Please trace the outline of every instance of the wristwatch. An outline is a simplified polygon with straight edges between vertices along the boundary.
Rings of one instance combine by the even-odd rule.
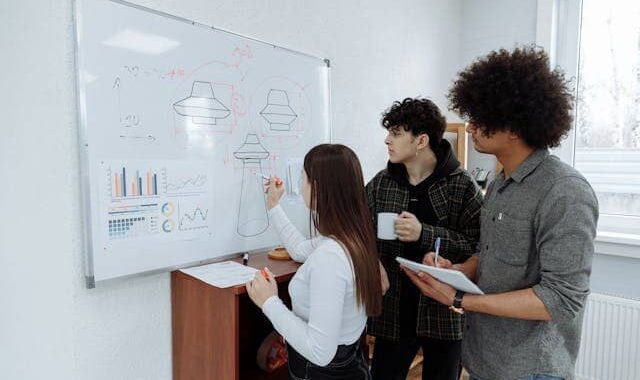
[[[464,291],[458,290],[457,290],[455,294],[452,306],[450,306],[450,309],[455,312],[460,314],[464,314],[464,310],[462,307],[462,302],[463,298],[466,293]]]

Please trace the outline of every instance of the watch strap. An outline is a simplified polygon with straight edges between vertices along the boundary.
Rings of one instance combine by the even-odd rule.
[[[463,298],[466,293],[464,291],[458,290],[457,290],[455,294],[452,306],[457,309],[462,309],[462,302]]]

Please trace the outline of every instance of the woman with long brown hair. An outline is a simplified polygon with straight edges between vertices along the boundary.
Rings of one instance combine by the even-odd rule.
[[[337,144],[322,144],[311,149],[305,157],[302,178],[302,195],[311,212],[311,222],[317,232],[308,240],[293,226],[278,203],[284,191],[284,183],[271,177],[266,191],[270,219],[291,257],[302,264],[288,285],[293,310],[289,310],[277,296],[277,284],[270,272],[266,279],[258,274],[247,286],[249,297],[258,305],[287,343],[289,358],[289,374],[291,379],[370,379],[367,363],[360,349],[359,340],[366,326],[367,317],[379,314],[382,300],[381,280],[373,226],[367,203],[360,163],[354,152],[345,146]]]

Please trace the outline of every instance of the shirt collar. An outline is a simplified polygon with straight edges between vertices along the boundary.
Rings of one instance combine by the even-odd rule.
[[[547,149],[538,149],[528,156],[516,169],[511,175],[510,178],[514,181],[519,183],[530,174],[539,166],[541,162],[549,156],[549,153]]]

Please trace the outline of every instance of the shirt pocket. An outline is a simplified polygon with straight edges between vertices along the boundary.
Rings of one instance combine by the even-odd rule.
[[[529,220],[516,218],[504,212],[498,212],[489,219],[488,217],[485,221],[494,225],[495,231],[495,240],[487,244],[494,243],[495,253],[493,256],[498,260],[506,264],[514,266],[522,266],[527,264],[531,250],[533,239],[533,233],[532,222]]]

